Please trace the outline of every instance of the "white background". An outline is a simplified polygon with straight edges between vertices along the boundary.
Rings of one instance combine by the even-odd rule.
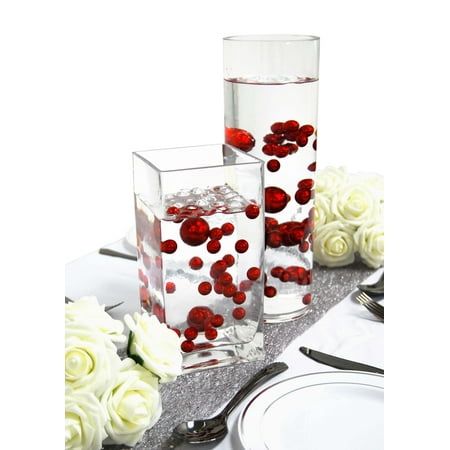
[[[3,249],[2,301],[4,318],[2,329],[4,348],[0,396],[9,406],[2,406],[10,422],[0,438],[4,448],[62,448],[63,434],[62,325],[62,264],[123,235],[132,224],[131,152],[138,149],[218,142],[222,140],[222,35],[253,33],[311,33],[321,36],[321,70],[319,112],[320,141],[317,166],[344,165],[352,170],[375,171],[386,174],[387,221],[389,306],[387,325],[387,448],[448,448],[448,414],[435,415],[435,402],[448,406],[448,349],[437,348],[448,341],[448,230],[448,195],[449,110],[448,17],[443,2],[283,0],[171,1],[89,1],[27,2],[18,0],[0,3],[0,179]]]

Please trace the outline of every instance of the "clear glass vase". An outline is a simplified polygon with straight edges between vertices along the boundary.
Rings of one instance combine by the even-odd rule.
[[[264,358],[262,328],[264,276],[262,268],[264,255],[263,177],[263,162],[249,155],[224,144],[193,147],[151,150],[133,153],[134,182],[138,261],[139,291],[141,306],[180,334],[180,346],[183,353],[183,368],[185,372]]]
[[[225,142],[265,161],[265,232],[266,236],[265,269],[267,280],[265,288],[264,317],[267,322],[279,322],[296,319],[308,312],[312,299],[311,291],[312,273],[312,244],[314,181],[314,173],[316,168],[319,47],[319,38],[314,36],[290,35],[253,35],[224,37]]]

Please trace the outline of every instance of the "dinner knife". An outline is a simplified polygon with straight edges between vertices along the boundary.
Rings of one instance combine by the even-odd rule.
[[[380,374],[384,374],[384,370],[379,368],[353,361],[344,359],[302,346],[299,348],[300,352],[317,362],[323,364],[339,369],[360,371],[376,373]]]

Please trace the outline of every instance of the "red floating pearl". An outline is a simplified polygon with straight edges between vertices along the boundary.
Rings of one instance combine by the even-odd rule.
[[[278,248],[281,246],[282,242],[282,237],[279,232],[273,231],[269,233],[268,233],[266,237],[266,243],[269,247],[274,248]]]
[[[286,282],[290,281],[290,279],[291,277],[289,272],[285,271],[283,271],[282,275],[281,273],[280,279],[282,282]]]
[[[219,282],[215,282],[213,288],[215,293],[219,294],[219,295],[223,293],[223,285],[220,283]]]
[[[211,320],[211,325],[217,328],[218,327],[222,326],[224,322],[224,319],[222,315],[218,314],[215,314]]]
[[[246,207],[245,212],[246,216],[251,219],[254,219],[258,217],[259,215],[260,209],[258,205],[252,204],[250,204]]]
[[[275,278],[279,278],[283,272],[284,269],[282,267],[278,266],[272,268],[270,274]]]
[[[310,171],[315,172],[316,170],[316,162],[311,163],[307,168]]]
[[[232,234],[234,231],[234,226],[232,223],[226,222],[228,223],[224,223],[221,227],[223,234],[223,235],[227,236]]]
[[[280,162],[278,160],[272,159],[267,162],[267,169],[271,172],[275,172],[279,170],[281,165],[280,166]]]
[[[234,293],[233,298],[233,302],[236,304],[242,304],[244,303],[246,299],[246,295],[245,293],[241,291],[238,291]]]
[[[281,134],[283,133],[285,128],[284,127],[284,123],[282,122],[275,122],[275,123],[271,125],[271,131],[275,134]]]
[[[230,254],[226,254],[225,256],[224,254],[223,261],[226,263],[227,267],[230,267],[234,265],[235,261],[235,260],[234,256]]]
[[[218,282],[222,284],[223,286],[228,285],[232,283],[233,279],[232,275],[227,272],[223,272],[219,277]]]
[[[235,248],[238,253],[245,253],[248,249],[249,245],[247,241],[243,239],[239,240],[235,243]]]
[[[312,135],[314,132],[314,127],[311,125],[304,125],[299,129],[300,133],[308,137]]]
[[[220,240],[223,236],[223,231],[219,228],[215,227],[210,230],[209,237],[213,240]]]
[[[307,305],[311,303],[312,299],[312,295],[309,293],[305,295],[304,295],[302,300],[303,304]]]
[[[290,148],[286,145],[279,145],[275,152],[275,156],[279,157],[277,158],[282,158],[286,157],[289,153]]]
[[[178,215],[180,212],[179,208],[178,208],[174,206],[170,206],[172,207],[168,207],[166,211],[168,215]]]
[[[171,330],[175,332],[178,336],[179,337],[181,337],[181,331],[177,328],[170,328]]]
[[[296,141],[296,140],[299,135],[299,134],[298,130],[290,132],[285,132],[283,135],[286,140],[291,141]]]
[[[284,137],[281,135],[273,134],[269,134],[265,136],[264,136],[263,140],[268,144],[280,144],[284,141]]]
[[[151,259],[149,255],[144,252],[142,255],[142,257],[143,263],[146,269],[149,270],[151,266]]]
[[[317,139],[315,139],[312,145],[313,149],[316,150],[317,150]]]
[[[268,156],[273,156],[275,153],[278,146],[273,144],[267,144],[262,147],[262,152]]]
[[[307,241],[303,241],[299,246],[299,250],[303,253],[307,252],[309,249],[309,243]]]
[[[197,246],[202,244],[208,239],[209,233],[209,226],[205,219],[199,218],[191,218],[185,220],[182,224],[180,230],[180,234],[182,241],[191,246]]]
[[[276,219],[268,217],[266,217],[265,220],[265,228],[266,232],[268,232],[270,231],[278,225],[278,221]]]
[[[296,143],[297,143],[299,147],[304,147],[306,146],[308,142],[308,138],[307,136],[303,134],[299,134],[296,139]]]
[[[286,132],[290,132],[297,131],[299,128],[299,124],[297,121],[293,120],[289,120],[284,123],[284,131]]]
[[[141,302],[147,303],[149,301],[150,297],[150,296],[149,292],[147,288],[143,286],[141,286],[139,290],[139,293]]]
[[[144,285],[147,289],[148,285],[148,278],[143,272],[140,268],[138,271],[138,276],[140,280]]]
[[[265,187],[265,212],[272,213],[276,213],[282,211],[290,200],[290,196],[286,192],[280,188],[276,187]]]
[[[233,317],[237,320],[240,320],[244,318],[246,314],[246,313],[245,309],[241,307],[237,307],[235,308],[234,308],[232,313]]]
[[[253,283],[252,281],[248,280],[244,280],[240,282],[239,286],[239,290],[245,292],[251,290]]]
[[[198,330],[194,327],[189,327],[184,331],[184,335],[186,339],[191,341],[196,339],[198,335]]]
[[[176,251],[177,247],[177,245],[176,241],[169,239],[171,240],[168,240],[161,242],[160,247],[161,251],[165,253],[172,254]]]
[[[213,311],[209,308],[204,306],[198,306],[191,309],[188,314],[187,321],[188,325],[195,328],[199,331],[203,331],[209,324],[211,319],[214,315]]]
[[[209,328],[205,330],[205,337],[209,340],[213,340],[217,338],[218,334],[217,330],[214,328]]]
[[[314,180],[310,178],[308,178],[300,181],[299,181],[298,185],[297,185],[299,189],[305,189],[310,190],[313,188],[314,184]]]
[[[234,294],[236,293],[237,289],[236,285],[232,284],[230,284],[223,287],[223,295],[228,298],[233,297]]]
[[[203,266],[203,262],[201,258],[199,257],[194,257],[190,259],[189,264],[190,268],[193,270],[200,270]]]
[[[247,278],[250,280],[255,281],[259,278],[261,274],[261,270],[259,268],[255,267],[251,267],[247,272]]]
[[[227,268],[227,263],[223,260],[219,260],[212,264],[210,271],[210,274],[213,279],[217,279],[221,273],[225,272]]]
[[[267,297],[271,298],[275,296],[277,292],[276,288],[272,286],[266,286],[264,290],[264,295]]]
[[[293,245],[299,244],[302,240],[304,237],[305,233],[303,229],[299,227],[294,229],[289,233],[289,237],[290,239],[293,243]]]
[[[311,198],[311,190],[305,189],[300,189],[296,192],[295,196],[295,200],[301,205],[308,203]]]
[[[211,292],[212,288],[211,283],[204,281],[205,282],[201,282],[198,286],[198,292],[202,295],[207,295]]]
[[[170,294],[174,293],[176,290],[176,286],[174,282],[167,282],[165,288],[167,293]]]
[[[297,276],[299,280],[307,280],[308,274],[308,273],[305,268],[301,267],[298,267],[297,270]]]
[[[253,136],[247,131],[242,129],[234,128],[225,128],[225,142],[228,144],[238,148],[239,149],[248,152],[253,148],[255,144],[255,140]]]
[[[181,344],[181,348],[183,352],[188,353],[193,351],[195,346],[195,344],[191,341],[183,341]]]
[[[207,247],[208,252],[214,254],[220,251],[221,247],[220,241],[216,240],[212,240],[208,242]]]

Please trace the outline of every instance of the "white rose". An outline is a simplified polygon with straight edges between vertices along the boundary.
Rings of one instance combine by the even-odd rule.
[[[334,267],[344,266],[350,264],[354,261],[354,243],[353,236],[354,228],[338,221],[334,221],[316,228],[314,234],[314,260],[323,266]]]
[[[180,341],[178,335],[164,324],[159,322],[156,316],[150,316],[145,312],[142,314],[134,313],[134,319],[128,314],[124,317],[124,321],[130,329],[132,333],[129,338],[128,349],[128,356],[132,357],[136,356],[143,361],[138,361],[141,365],[152,372],[160,378],[160,382],[163,383],[175,380],[177,376],[181,374],[182,356],[180,348]]]
[[[351,174],[349,178],[349,183],[362,185],[372,192],[373,195],[378,199],[380,203],[384,203],[384,180],[383,176],[375,173],[357,173],[355,174]]]
[[[74,391],[70,389],[66,389],[65,402],[65,450],[98,450],[102,448],[102,442],[106,437],[105,425],[107,418],[105,411],[99,401],[93,393],[87,392]]]
[[[322,194],[328,196],[332,196],[335,192],[346,184],[348,180],[348,175],[347,170],[343,167],[339,168],[333,167],[327,167],[319,171],[316,177],[315,184],[315,194]]]
[[[161,401],[158,389],[158,379],[150,372],[130,359],[125,359],[122,363],[120,371],[115,382],[107,389],[102,398],[102,402],[109,416],[106,425],[106,430],[109,436],[115,443],[133,446],[141,439],[145,431],[153,426],[159,420],[162,410]]]
[[[354,184],[352,185],[347,185],[334,194],[331,200],[331,209],[336,218],[344,223],[357,227],[369,220],[379,217],[380,213],[380,205],[378,200],[369,189],[363,186]]]
[[[120,363],[120,359],[117,354],[117,350],[113,343],[95,328],[88,324],[76,323],[66,323],[65,356],[65,377],[66,385],[72,389],[88,391],[100,396],[107,387],[108,382],[115,377],[118,371]]]
[[[96,297],[92,296],[85,296],[71,303],[67,303],[65,306],[65,317],[66,323],[82,321],[84,323],[88,323],[110,338],[112,341],[119,342],[125,342],[127,337],[123,335],[124,327],[123,323],[119,320],[114,320],[109,314],[105,312],[105,305],[99,305]]]
[[[378,268],[384,264],[384,228],[383,223],[379,220],[372,220],[359,227],[354,236],[355,243],[362,260],[371,268]]]
[[[314,206],[314,227],[318,227],[334,220],[334,216],[331,210],[331,202],[329,197],[325,195],[321,194],[317,194],[315,197]]]

